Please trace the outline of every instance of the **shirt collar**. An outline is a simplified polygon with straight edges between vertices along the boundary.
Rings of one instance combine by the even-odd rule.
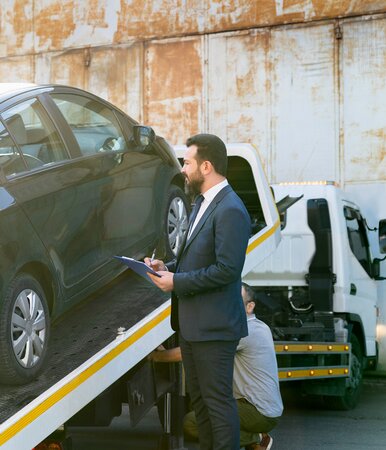
[[[226,179],[221,182],[213,186],[209,189],[203,194],[202,194],[206,202],[211,203],[211,202],[222,189],[229,184],[227,180]]]

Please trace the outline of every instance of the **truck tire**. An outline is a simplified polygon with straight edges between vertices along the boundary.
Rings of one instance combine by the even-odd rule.
[[[26,383],[34,379],[40,371],[46,356],[50,328],[48,307],[44,292],[37,280],[25,273],[21,273],[13,279],[5,293],[1,307],[0,320],[0,383],[16,385]]]
[[[168,192],[164,217],[164,222],[161,248],[157,253],[157,257],[167,260],[175,258],[183,242],[188,225],[188,220],[189,204],[185,194],[181,188],[175,185],[171,185]]]
[[[346,387],[344,395],[340,396],[330,396],[325,399],[330,409],[339,410],[348,410],[352,409],[357,405],[362,387],[363,375],[363,353],[359,342],[356,336],[352,334],[351,339],[352,353],[350,369],[350,376],[346,380]]]

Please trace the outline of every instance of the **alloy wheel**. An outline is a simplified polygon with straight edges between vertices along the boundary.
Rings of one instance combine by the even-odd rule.
[[[182,244],[188,225],[188,215],[186,207],[183,200],[179,197],[174,197],[170,203],[168,214],[168,238],[170,247],[174,255],[178,255],[177,254]]]
[[[24,289],[17,296],[12,313],[11,326],[11,337],[13,350],[17,360],[20,365],[25,368],[31,368],[38,362],[42,354],[45,343],[46,331],[46,319],[42,302],[38,294],[33,289]]]

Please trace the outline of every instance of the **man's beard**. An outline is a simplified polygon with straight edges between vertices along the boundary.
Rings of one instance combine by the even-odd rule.
[[[204,178],[203,176],[198,169],[197,169],[189,180],[186,177],[185,181],[186,193],[191,196],[193,200],[197,195],[201,193],[201,189],[202,185],[204,182]]]

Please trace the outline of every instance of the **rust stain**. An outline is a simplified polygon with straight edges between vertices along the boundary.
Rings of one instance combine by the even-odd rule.
[[[98,44],[106,45],[126,42],[130,40],[136,40],[180,36],[198,33],[207,33],[298,22],[326,19],[354,15],[386,12],[386,2],[379,0],[242,0],[225,1],[221,0],[130,0],[122,0],[117,4],[108,0],[87,0],[80,2],[73,0],[14,0],[14,8],[1,10],[6,16],[7,23],[11,23],[15,31],[15,44],[10,44],[3,27],[0,27],[0,42],[7,43],[7,55],[29,51],[32,46],[32,38],[30,43],[25,42],[25,35],[34,31],[38,51],[57,50],[74,46],[74,41],[67,38],[75,36],[74,32],[87,28],[111,31],[98,35]],[[117,17],[117,24],[109,22],[110,17]],[[87,44],[92,44],[92,35]]]
[[[127,49],[115,49],[113,50],[103,50],[91,52],[91,70],[87,72],[89,84],[94,93],[103,97],[107,100],[123,110],[126,110],[126,91],[127,75],[125,70],[127,55]],[[106,70],[106,67],[113,68],[118,66],[121,70]],[[99,88],[99,92],[95,91]]]
[[[50,83],[67,84],[76,87],[85,88],[85,79],[84,56],[84,50],[77,50],[75,51],[69,51],[52,57],[50,67]]]
[[[361,14],[381,12],[385,11],[385,2],[374,0],[346,0],[334,1],[316,0],[312,0],[315,11],[316,17],[325,18],[329,18],[341,16],[345,16],[355,14]]]
[[[363,142],[366,142],[367,151],[361,151],[360,154],[349,156],[348,164],[355,168],[355,170],[348,170],[349,176],[347,181],[374,180],[378,180],[385,181],[386,177],[386,127],[368,130],[361,133],[361,138],[363,138]]]
[[[30,0],[15,0],[14,4],[13,13],[9,13],[12,19],[11,22],[13,25],[14,32],[16,37],[16,46],[19,50],[22,46],[23,47],[25,35],[28,33],[32,32],[32,25],[33,21],[32,16],[32,5]],[[32,48],[32,42],[30,42],[31,46]]]
[[[149,45],[147,49],[148,64],[150,68],[149,76],[151,80],[148,93],[149,97],[154,101],[161,101],[170,98],[195,96],[202,92],[202,72],[199,41],[195,39],[191,39],[167,43],[154,43]]]
[[[105,8],[101,7],[100,0],[88,0],[89,5],[86,10],[86,14],[85,21],[88,25],[92,25],[93,27],[104,28],[108,28],[108,24],[105,19]],[[108,2],[107,5],[108,7]]]
[[[386,12],[386,4],[376,0],[343,0],[338,2],[334,0],[266,0],[254,1],[237,0],[224,2],[223,0],[168,0],[134,0],[128,4],[125,0],[121,0],[121,8],[117,32],[115,33],[114,42],[122,42],[131,38],[145,38],[173,36],[184,34],[225,31],[237,29],[324,19],[364,13]]]
[[[185,34],[189,30],[195,32],[201,28],[196,25],[201,22],[204,17],[204,10],[201,5],[202,1],[198,0],[185,2],[184,0],[163,0],[159,1],[143,0],[133,0],[128,4],[126,0],[121,0],[121,7],[118,22],[118,28],[114,38],[114,42],[122,42],[134,38],[138,38],[162,36],[173,36],[181,34]]]
[[[201,114],[201,106],[203,91],[203,83],[202,64],[200,52],[200,38],[179,41],[162,43],[152,43],[147,46],[145,59],[146,68],[144,102],[144,116],[145,122],[150,123],[156,127],[162,135],[166,137],[173,143],[184,142],[187,136],[198,131]]]
[[[53,1],[50,6],[45,7],[41,4],[36,7],[35,16],[35,30],[36,36],[39,40],[39,48],[56,49],[62,48],[64,40],[70,36],[74,32],[76,25],[73,15],[75,5],[73,0]]]
[[[172,100],[166,104],[162,103],[150,102],[147,117],[144,123],[151,124],[157,133],[164,137],[170,142],[174,144],[183,144],[190,135],[200,132],[199,119],[200,101],[196,99],[192,101],[184,101],[180,102],[176,100]]]
[[[1,60],[0,69],[0,78],[2,82],[34,82],[33,65],[33,56],[18,56]]]

